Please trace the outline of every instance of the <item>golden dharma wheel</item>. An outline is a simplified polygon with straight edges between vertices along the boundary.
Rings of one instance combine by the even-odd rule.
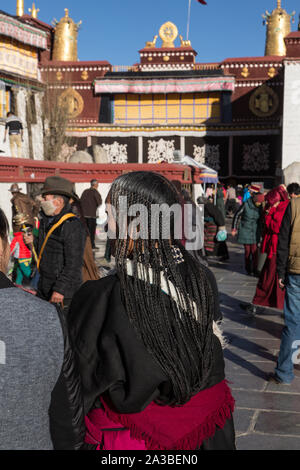
[[[168,22],[161,26],[161,27],[159,31],[159,35],[163,42],[162,47],[165,48],[173,48],[175,47],[174,43],[178,35],[178,30],[176,26],[176,25],[171,22]]]

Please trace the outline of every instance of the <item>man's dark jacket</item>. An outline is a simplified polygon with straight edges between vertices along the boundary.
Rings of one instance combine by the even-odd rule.
[[[64,295],[65,299],[71,299],[82,283],[82,276],[83,256],[85,240],[86,235],[81,222],[79,218],[74,217],[67,220],[54,231],[49,238],[43,253],[40,264],[40,279],[38,287],[39,296],[46,300],[50,300],[53,291]],[[37,253],[39,254],[47,234],[53,225],[54,225],[66,214],[72,212],[70,206],[66,205],[60,214],[50,219],[42,213],[38,239],[36,242]]]
[[[277,271],[279,279],[285,281],[286,277],[288,274],[288,270],[289,248],[290,243],[292,228],[291,224],[292,222],[292,217],[291,204],[289,204],[283,217],[278,238],[277,253]]]
[[[96,218],[96,215],[98,207],[102,205],[102,200],[101,196],[96,188],[91,188],[84,191],[81,197],[81,205],[84,217],[91,218]]]

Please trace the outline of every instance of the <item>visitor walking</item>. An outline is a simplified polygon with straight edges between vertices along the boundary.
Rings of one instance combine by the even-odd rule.
[[[257,310],[257,306],[261,306],[283,310],[285,292],[279,287],[278,278],[276,267],[277,251],[278,237],[282,221],[289,202],[289,197],[288,193],[283,186],[279,186],[268,193],[265,198],[266,205],[263,216],[264,220],[264,232],[261,245],[261,255],[265,254],[266,259],[260,275],[255,295],[251,304],[246,304],[242,305],[249,313],[254,315]]]
[[[7,115],[4,138],[4,142],[6,142],[7,132],[9,133],[9,140],[11,152],[12,157],[16,157],[21,158],[22,156],[23,129],[22,121],[10,111]]]
[[[258,257],[258,246],[261,236],[261,226],[262,204],[264,201],[264,194],[254,194],[251,198],[246,201],[235,214],[232,225],[232,236],[236,236],[238,233],[237,242],[244,245],[245,253],[245,268],[248,275],[257,275]]]
[[[225,224],[225,219],[222,214],[218,207],[213,204],[213,201],[205,199],[200,197],[197,202],[204,205],[204,243],[205,253],[208,258],[213,256],[219,258],[220,261],[227,261],[229,258],[229,254],[226,241],[227,239],[227,234]]]
[[[30,283],[30,279],[32,272],[31,268],[32,258],[32,253],[30,249],[26,244],[24,240],[24,235],[30,228],[32,233],[33,226],[28,223],[28,219],[26,215],[22,214],[17,214],[13,220],[15,225],[17,228],[10,246],[11,255],[13,256],[14,260],[14,266],[13,270],[12,277],[13,282],[17,285],[23,285],[23,281],[27,281],[27,285]]]
[[[216,199],[216,205],[219,210],[222,214],[225,221],[226,215],[225,203],[224,198],[224,190],[223,185],[219,182],[217,186]]]
[[[81,205],[84,217],[85,217],[86,221],[90,234],[92,244],[92,248],[94,249],[96,248],[95,241],[96,226],[97,212],[98,208],[102,205],[102,200],[101,196],[98,191],[99,184],[97,180],[91,180],[91,187],[83,192],[81,199]]]
[[[234,216],[232,215],[236,212],[237,204],[236,198],[237,200],[236,191],[232,184],[228,185],[226,199],[226,203],[225,208],[226,206],[226,212],[228,216]]]
[[[74,450],[82,447],[84,436],[84,420],[80,383],[63,316],[55,307],[16,287],[6,276],[10,253],[8,238],[8,221],[0,208],[0,320],[1,324],[0,335],[0,414],[1,418],[0,433],[0,450]]]
[[[170,216],[171,223],[170,238],[165,238],[165,220],[153,228],[150,216],[137,223],[134,217],[126,218],[130,232],[124,237],[118,237],[120,217],[124,223],[119,202],[121,196],[127,197],[128,204],[143,204],[149,215],[154,205],[166,204],[169,208],[174,204],[180,204],[181,200],[172,183],[160,175],[150,172],[133,172],[121,176],[114,181],[107,199],[108,220],[113,253],[116,261],[116,273],[94,282],[86,283],[74,297],[68,317],[72,340],[76,347],[82,382],[87,429],[86,442],[100,450],[154,450],[235,449],[235,436],[232,416],[234,401],[224,376],[224,362],[221,344],[216,334],[218,329],[216,323],[220,318],[220,313],[216,281],[209,270],[187,253],[180,241],[174,239],[174,214]],[[155,227],[155,239],[148,238]],[[137,237],[138,233],[143,233],[142,239]],[[117,210],[115,216],[111,206]]]
[[[278,241],[277,260],[277,269],[280,289],[286,289],[284,311],[284,318],[285,326],[282,333],[280,350],[274,374],[270,375],[270,380],[278,384],[290,384],[294,379],[294,372],[293,353],[297,353],[300,337],[300,253],[299,249],[300,245],[300,196],[292,199],[285,213],[282,223]]]
[[[79,288],[82,283],[82,273],[85,233],[79,218],[73,214],[70,203],[70,199],[74,197],[73,184],[69,181],[63,178],[57,177],[50,177],[46,179],[42,194],[44,199],[41,205],[41,218],[40,222],[39,235],[35,245],[38,256],[38,267],[40,275],[37,296],[52,303],[59,304],[67,311],[74,293]]]

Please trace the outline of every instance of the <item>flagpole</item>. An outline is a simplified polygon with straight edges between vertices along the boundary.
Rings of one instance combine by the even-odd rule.
[[[188,14],[187,29],[187,41],[189,38],[190,22],[191,12],[191,0],[189,0],[188,10]]]

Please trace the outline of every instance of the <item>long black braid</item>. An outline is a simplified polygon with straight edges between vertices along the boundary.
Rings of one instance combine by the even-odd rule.
[[[148,239],[133,240],[129,237],[122,239],[118,237],[120,228],[117,224],[117,238],[115,245],[116,268],[120,279],[122,298],[130,321],[147,349],[163,369],[172,386],[172,394],[163,400],[161,404],[175,406],[183,405],[202,389],[209,376],[212,365],[214,298],[212,286],[208,280],[206,269],[189,254],[180,242],[171,237],[171,240],[163,238],[164,222],[162,213],[160,212],[158,238],[151,240],[151,204],[166,204],[170,207],[174,204],[180,204],[180,198],[172,184],[165,178],[158,174],[147,172],[135,172],[120,176],[113,184],[107,200],[115,209],[118,217],[120,212],[119,196],[127,196],[127,209],[134,204],[142,204],[148,209]],[[174,249],[179,253],[187,268],[188,276],[183,276],[174,254]],[[161,273],[163,273],[167,286],[169,303],[166,303],[166,296],[162,289]],[[132,265],[133,275],[128,275],[128,258]],[[176,292],[175,300],[170,291],[174,287]],[[171,216],[171,224],[175,224],[174,216]],[[170,317],[170,304],[172,313]]]

